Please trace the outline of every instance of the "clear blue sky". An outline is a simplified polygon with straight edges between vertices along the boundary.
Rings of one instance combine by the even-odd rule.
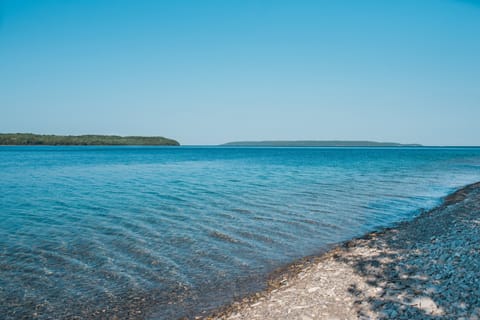
[[[0,132],[23,132],[69,134],[161,135],[177,139],[184,144],[213,144],[236,140],[297,139],[365,139],[383,141],[414,142],[432,145],[480,145],[480,1],[441,0],[353,1],[257,0],[126,1],[120,0],[56,0],[0,0]]]

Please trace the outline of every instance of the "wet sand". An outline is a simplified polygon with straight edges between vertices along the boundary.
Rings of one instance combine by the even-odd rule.
[[[480,182],[461,189],[445,198],[442,205],[417,217],[413,220],[340,244],[321,256],[304,258],[272,274],[267,290],[257,293],[218,310],[206,318],[211,319],[413,319],[480,319]]]

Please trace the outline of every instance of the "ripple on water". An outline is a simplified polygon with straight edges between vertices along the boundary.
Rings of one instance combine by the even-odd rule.
[[[102,148],[62,147],[26,148],[0,147],[0,220],[0,314],[6,319],[28,318],[51,319],[132,317],[179,318],[229,302],[232,298],[260,289],[268,272],[294,259],[315,253],[329,245],[418,214],[420,208],[430,208],[452,189],[479,180],[480,149],[416,149],[254,148]]]

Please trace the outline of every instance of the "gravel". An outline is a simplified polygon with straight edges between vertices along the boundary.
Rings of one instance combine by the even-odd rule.
[[[210,316],[211,319],[418,319],[480,319],[480,182],[466,187],[445,198],[443,205],[408,222],[402,222],[395,227],[372,233],[334,248],[322,256],[296,262],[286,271],[271,282],[267,291],[245,298],[239,303],[235,303]]]

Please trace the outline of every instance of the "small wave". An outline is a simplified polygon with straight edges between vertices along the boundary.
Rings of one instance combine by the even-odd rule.
[[[226,234],[222,233],[218,231],[211,231],[209,234],[211,237],[225,241],[232,243],[240,243],[240,240],[234,238]]]
[[[252,211],[251,211],[247,209],[238,208],[234,208],[230,210],[237,213],[246,214],[252,214]]]

